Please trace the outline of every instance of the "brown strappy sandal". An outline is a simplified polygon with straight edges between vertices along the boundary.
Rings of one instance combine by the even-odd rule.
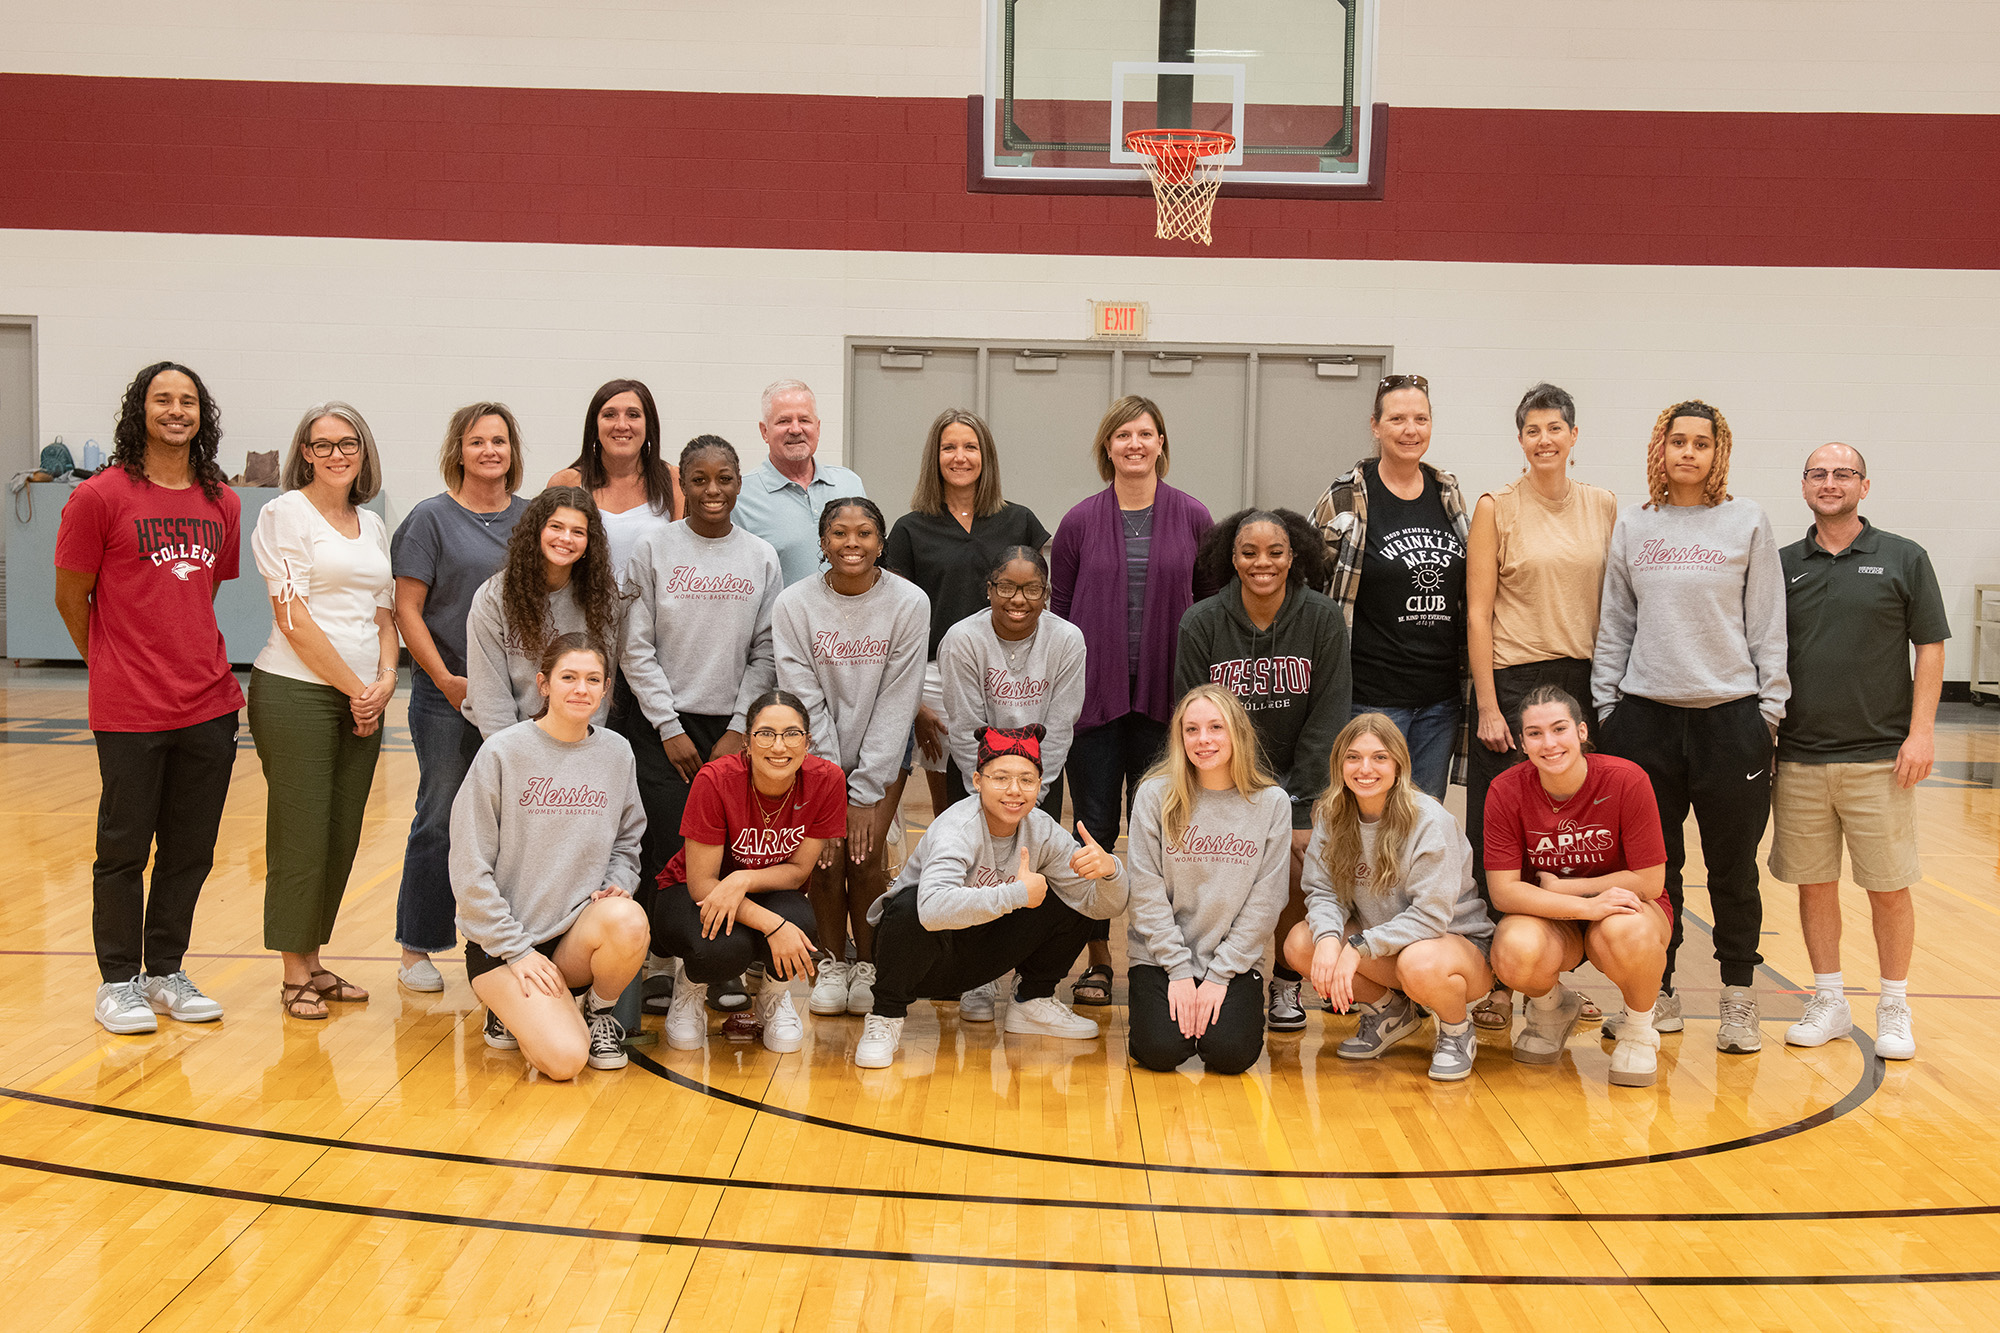
[[[329,1015],[324,999],[319,991],[309,982],[281,985],[281,1008],[288,1017],[304,1020],[326,1020]]]
[[[1490,1032],[1501,1032],[1511,1028],[1514,1010],[1513,992],[1509,988],[1496,986],[1481,1000],[1470,1007],[1471,1018],[1477,1028]]]
[[[324,969],[311,972],[311,986],[325,1002],[366,1002],[370,997],[367,991]],[[326,978],[330,984],[320,984],[320,978]]]

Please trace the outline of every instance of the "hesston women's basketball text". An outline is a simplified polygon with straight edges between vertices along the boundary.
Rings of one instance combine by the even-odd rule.
[[[816,660],[835,664],[850,665],[887,662],[890,645],[888,639],[870,638],[846,639],[836,630],[825,630],[815,633],[813,640],[813,652]]]
[[[608,806],[608,792],[585,785],[562,787],[554,785],[553,780],[545,777],[529,778],[519,801],[520,806],[531,810],[556,811],[579,809],[602,809]]]
[[[1695,568],[1727,564],[1730,558],[1724,551],[1695,544],[1677,547],[1668,545],[1663,539],[1646,540],[1632,560],[1633,568]]]
[[[1051,680],[1047,677],[1013,680],[1005,668],[993,667],[986,671],[984,684],[987,696],[994,701],[1021,703],[1040,702],[1050,690]]]
[[[1261,851],[1259,843],[1230,834],[1205,835],[1200,832],[1198,825],[1190,823],[1179,840],[1167,847],[1168,854],[1178,860],[1194,860],[1210,862],[1224,862],[1247,865],[1257,859]]]
[[[751,581],[732,574],[703,576],[692,565],[679,565],[674,568],[657,589],[660,596],[694,597],[722,600],[746,600],[756,595],[757,589]]]

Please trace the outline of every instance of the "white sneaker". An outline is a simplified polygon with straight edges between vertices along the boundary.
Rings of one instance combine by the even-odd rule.
[[[192,1023],[216,1021],[223,1017],[223,1005],[199,990],[183,970],[164,977],[142,975],[141,982],[146,1001],[155,1013],[164,1013],[179,1021]]]
[[[1817,1047],[1837,1039],[1848,1037],[1853,1029],[1851,1009],[1844,996],[1816,991],[1807,1001],[1803,1017],[1787,1029],[1786,1044],[1804,1047]]]
[[[1054,997],[1040,997],[1024,1001],[1018,999],[1009,1006],[1004,1023],[1004,1032],[1019,1035],[1040,1035],[1083,1040],[1095,1039],[1101,1035],[1099,1024],[1079,1015]]]
[[[849,989],[849,966],[844,960],[829,958],[819,963],[815,983],[810,994],[809,1007],[812,1013],[818,1015],[840,1015],[848,1012]]]
[[[1875,1054],[1885,1059],[1909,1060],[1915,1056],[1912,1014],[1906,1002],[1894,999],[1879,1000],[1876,1011],[1877,1034],[1875,1040]]]
[[[1613,1086],[1642,1087],[1654,1085],[1657,1075],[1657,1053],[1660,1046],[1660,1033],[1650,1025],[1620,1031],[1611,1055],[1609,1081]]]
[[[874,1001],[873,986],[877,976],[876,967],[872,962],[856,962],[851,967],[849,974],[845,1012],[851,1015],[861,1016],[872,1012]]]
[[[787,982],[767,977],[756,997],[755,1008],[757,1019],[763,1026],[762,1043],[766,1049],[774,1053],[791,1053],[801,1050],[804,1036],[803,1023],[794,1006]]]
[[[990,982],[962,994],[959,1003],[959,1017],[962,1022],[973,1022],[986,1023],[994,1021],[998,988],[998,982]]]
[[[1717,1049],[1723,1053],[1738,1054],[1754,1053],[1761,1048],[1760,1012],[1757,995],[1750,987],[1725,985],[1720,992],[1719,1014],[1720,1019],[1716,1040]]]
[[[398,968],[397,979],[400,984],[411,991],[422,993],[442,992],[445,987],[444,979],[438,969],[427,957],[414,963]]]
[[[669,1048],[677,1050],[696,1050],[706,1047],[708,1036],[707,985],[687,981],[683,975],[674,993],[664,1025]]]
[[[110,982],[100,985],[96,995],[95,1018],[109,1032],[122,1035],[149,1033],[157,1031],[157,1021],[144,989],[145,977],[141,974],[126,982]]]
[[[855,1048],[853,1059],[856,1066],[862,1068],[888,1068],[893,1062],[900,1043],[900,1036],[905,1020],[901,1018],[885,1018],[871,1013],[865,1017],[862,1035]]]

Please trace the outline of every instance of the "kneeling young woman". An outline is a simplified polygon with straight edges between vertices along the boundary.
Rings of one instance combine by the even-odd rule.
[[[645,913],[633,899],[644,820],[630,745],[614,732],[590,725],[604,698],[610,666],[606,648],[582,633],[554,637],[542,654],[536,683],[545,703],[538,717],[500,730],[482,746],[452,807],[450,864],[459,931],[467,938],[467,969],[475,994],[489,1010],[484,1040],[495,1049],[519,1049],[532,1066],[551,1078],[570,1079],[585,1065],[612,1070],[628,1063],[613,1005],[643,963],[649,932]],[[584,990],[582,1013],[572,994]]]
[[[1224,686],[1201,683],[1183,696],[1169,725],[1166,755],[1138,788],[1130,840],[1131,883],[1128,937],[1131,1055],[1145,1068],[1166,1073],[1197,1054],[1211,1073],[1240,1074],[1258,1060],[1265,1045],[1261,956],[1288,897],[1291,856],[1291,798],[1260,769],[1255,731],[1240,701]]]
[[[838,764],[810,754],[806,706],[793,694],[775,689],[756,698],[745,711],[749,752],[718,756],[699,769],[690,788],[679,830],[685,841],[660,875],[659,933],[665,946],[682,959],[686,981],[676,990],[665,1024],[669,1047],[699,1050],[707,1041],[707,986],[741,976],[755,961],[764,967],[754,1014],[765,1048],[781,1054],[800,1050],[805,1030],[788,991],[791,978],[814,976],[814,910],[804,890],[825,842],[846,833],[846,778]]]
[[[1303,875],[1308,917],[1287,938],[1286,957],[1338,1011],[1355,1004],[1362,1013],[1357,1031],[1336,1049],[1341,1059],[1375,1059],[1422,1025],[1421,1005],[1432,1010],[1438,1025],[1429,1076],[1437,1081],[1460,1081],[1471,1073],[1477,1047],[1467,1002],[1490,991],[1493,976],[1486,958],[1494,927],[1471,878],[1469,842],[1445,807],[1411,783],[1409,748],[1391,719],[1380,713],[1364,713],[1351,720],[1333,743],[1329,789],[1316,806]]]
[[[1014,970],[1020,977],[1003,1025],[1010,1034],[1096,1039],[1100,1028],[1053,998],[1056,988],[1101,922],[1113,919],[1126,907],[1128,891],[1121,863],[1097,844],[1085,828],[1082,846],[1037,805],[1042,785],[1041,725],[1015,729],[986,728],[980,735],[975,793],[937,816],[896,880],[868,909],[876,935],[878,967],[872,1005],[853,1059],[860,1068],[887,1068],[894,1060],[909,1002],[921,998],[953,1000]]]
[[[1577,700],[1557,686],[1542,686],[1525,697],[1517,731],[1530,761],[1503,772],[1489,788],[1485,813],[1485,866],[1494,906],[1505,914],[1493,937],[1492,962],[1500,981],[1529,997],[1525,1027],[1513,1041],[1514,1058],[1522,1063],[1555,1064],[1578,1020],[1583,997],[1560,983],[1560,974],[1589,961],[1619,987],[1627,1008],[1622,1021],[1605,1023],[1605,1035],[1615,1039],[1609,1082],[1622,1086],[1649,1086],[1655,1081],[1659,1035],[1652,1024],[1672,931],[1671,905],[1664,895],[1666,851],[1654,793],[1643,768],[1617,757],[1585,753],[1588,732]]]

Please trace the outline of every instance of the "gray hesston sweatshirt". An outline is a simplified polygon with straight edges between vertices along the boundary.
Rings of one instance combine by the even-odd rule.
[[[492,956],[509,962],[570,928],[596,891],[607,886],[633,891],[639,879],[639,846],[645,825],[632,750],[624,737],[595,726],[581,742],[559,742],[534,722],[522,722],[499,732],[481,747],[452,807],[449,867],[459,932]]]
[[[1376,958],[1392,957],[1410,944],[1452,933],[1472,939],[1490,938],[1495,926],[1473,884],[1470,843],[1452,816],[1441,804],[1424,793],[1415,793],[1419,817],[1403,849],[1400,883],[1382,891],[1367,881],[1355,884],[1350,894],[1364,941],[1363,954]],[[1317,822],[1306,852],[1302,880],[1308,919],[1315,940],[1350,934],[1356,927],[1332,886],[1325,860],[1326,832]],[[1362,870],[1374,859],[1376,826],[1364,823]]]
[[[847,775],[850,804],[875,805],[899,772],[921,697],[929,634],[929,601],[916,584],[883,570],[870,590],[853,598],[833,592],[823,576],[814,575],[783,590],[772,613],[778,687],[795,693],[808,708],[812,752],[840,765]]]
[[[503,608],[503,571],[490,577],[474,594],[467,625],[467,692],[461,712],[487,739],[520,721],[533,718],[541,711],[542,701],[536,684],[539,650],[531,656],[507,633]],[[551,635],[586,631],[586,619],[570,585],[549,593],[548,621]],[[606,646],[615,659],[608,665],[604,699],[591,721],[599,726],[605,722],[612,699],[617,649],[615,642]]]
[[[771,612],[784,585],[777,553],[770,543],[738,525],[722,538],[703,538],[683,519],[640,537],[625,568],[626,594],[633,598],[620,665],[641,709],[663,741],[683,732],[680,712],[729,717],[731,730],[744,731],[747,706],[775,682]]]
[[[1013,728],[1040,722],[1047,732],[1042,744],[1044,796],[1062,770],[1084,700],[1086,648],[1081,630],[1050,612],[1042,613],[1034,633],[1027,640],[1005,641],[994,631],[991,612],[980,612],[951,626],[940,641],[937,658],[946,716],[948,746],[969,790],[977,761],[979,728],[986,726]]]
[[[878,924],[890,896],[915,890],[920,923],[931,932],[978,926],[1027,906],[1027,889],[1018,879],[1021,849],[1027,848],[1034,872],[1045,877],[1049,890],[1086,918],[1113,920],[1127,905],[1128,889],[1122,861],[1117,874],[1110,880],[1083,879],[1072,872],[1069,861],[1081,845],[1054,819],[1035,807],[1009,837],[992,835],[979,799],[975,794],[953,805],[935,818],[895,881],[868,909],[867,920]]]
[[[1129,847],[1131,885],[1128,930],[1128,961],[1163,968],[1171,979],[1214,980],[1224,984],[1257,967],[1289,894],[1291,801],[1283,786],[1267,786],[1247,800],[1233,787],[1217,791],[1198,789],[1185,831],[1173,846],[1165,845],[1160,812],[1170,784],[1164,776],[1144,781],[1136,796]]]
[[[1734,498],[1715,506],[1627,506],[1614,525],[1606,566],[1592,675],[1593,703],[1601,719],[1626,694],[1685,708],[1707,708],[1755,694],[1765,721],[1775,727],[1783,717],[1789,694],[1785,584],[1779,554],[1767,516],[1755,502]]]

